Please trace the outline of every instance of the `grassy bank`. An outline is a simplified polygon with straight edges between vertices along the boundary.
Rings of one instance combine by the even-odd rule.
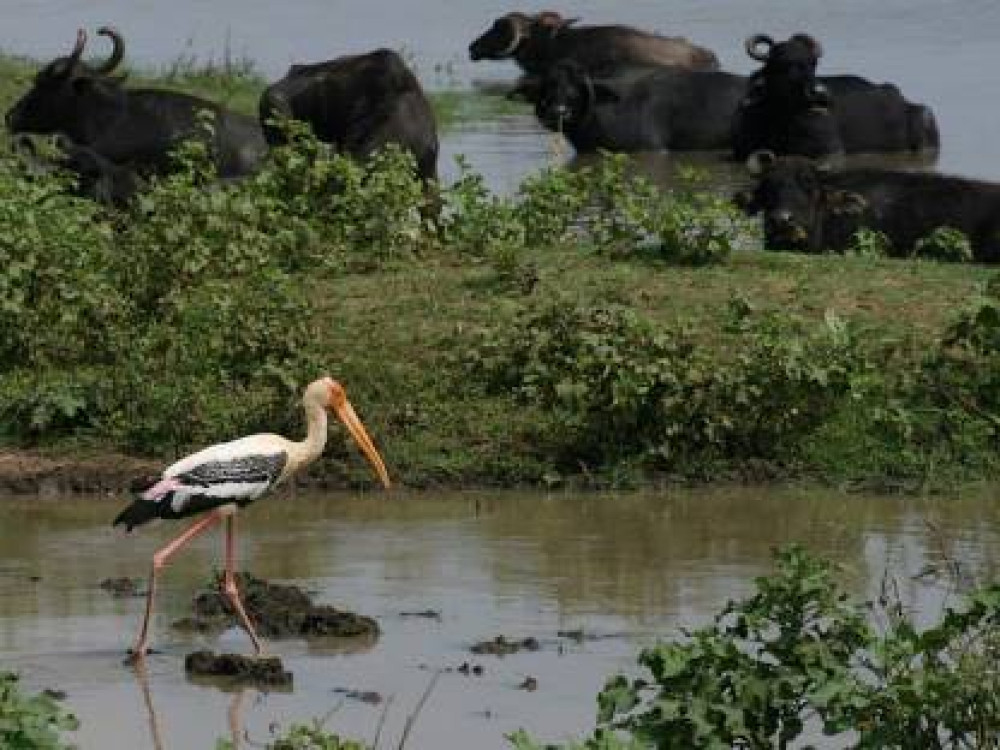
[[[127,213],[114,213],[66,195],[58,179],[28,176],[13,159],[0,164],[0,286],[6,303],[0,313],[0,439],[7,446],[40,447],[51,453],[104,450],[163,457],[256,429],[301,430],[296,400],[299,386],[321,371],[342,379],[399,480],[409,485],[501,485],[576,482],[635,484],[664,481],[800,478],[910,488],[995,477],[994,352],[996,290],[987,290],[988,269],[964,264],[760,252],[756,231],[718,199],[688,188],[667,195],[629,176],[621,160],[577,172],[547,171],[510,198],[492,197],[473,173],[442,190],[443,212],[431,223],[421,211],[422,193],[403,156],[391,153],[365,170],[333,156],[301,133],[258,177],[241,184],[208,190],[203,155],[189,149],[179,176],[160,182]],[[253,111],[260,79],[178,69],[164,82]],[[318,472],[344,483],[367,475],[338,440]],[[0,107],[27,84],[27,64],[7,59],[0,67]],[[462,113],[490,111],[469,93],[437,96],[441,111]]]

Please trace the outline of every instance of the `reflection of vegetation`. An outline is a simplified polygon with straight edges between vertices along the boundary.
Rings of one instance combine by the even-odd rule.
[[[62,709],[56,699],[48,694],[26,695],[19,686],[17,675],[0,671],[0,746],[5,750],[67,750],[70,746],[63,738],[64,732],[75,730],[77,726],[77,719]]]
[[[949,609],[938,624],[920,632],[895,601],[883,607],[881,624],[870,621],[868,608],[851,604],[834,578],[835,567],[793,546],[777,553],[778,573],[758,580],[755,595],[727,605],[710,626],[694,631],[682,641],[661,644],[642,653],[640,663],[651,673],[652,681],[618,676],[609,681],[599,698],[599,730],[583,747],[592,750],[711,747],[784,748],[818,733],[842,738],[849,733],[856,748],[995,748],[1000,731],[1000,586],[987,587],[966,596],[960,609]],[[519,750],[539,749],[522,731],[510,739]]]

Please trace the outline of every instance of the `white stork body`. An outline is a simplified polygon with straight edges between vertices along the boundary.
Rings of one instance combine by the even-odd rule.
[[[308,422],[305,440],[293,441],[275,434],[258,434],[210,446],[171,464],[116,517],[114,525],[125,525],[129,530],[155,519],[175,519],[204,513],[208,514],[155,554],[147,597],[146,614],[133,656],[140,659],[145,656],[149,621],[151,616],[158,572],[181,547],[222,518],[226,519],[226,564],[224,590],[248,632],[259,655],[261,646],[238,595],[234,578],[235,528],[234,513],[239,508],[251,503],[316,459],[325,447],[328,423],[326,408],[332,408],[363,450],[386,487],[390,485],[384,463],[340,385],[328,377],[310,383],[302,400]]]

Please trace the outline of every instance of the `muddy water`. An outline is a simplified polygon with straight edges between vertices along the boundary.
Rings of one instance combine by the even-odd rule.
[[[378,618],[383,633],[378,642],[341,645],[285,641],[271,644],[295,675],[293,692],[231,694],[185,681],[182,655],[200,646],[246,650],[247,640],[235,630],[216,640],[174,633],[168,624],[186,612],[193,592],[220,562],[218,536],[199,540],[167,570],[154,632],[159,654],[151,657],[147,684],[121,665],[122,652],[134,636],[142,599],[115,599],[97,586],[106,577],[143,575],[150,554],[176,527],[163,526],[123,538],[107,526],[118,504],[110,499],[0,500],[0,666],[21,670],[30,686],[62,688],[83,724],[77,738],[82,750],[113,748],[207,749],[228,732],[230,714],[253,739],[266,739],[271,722],[307,721],[338,707],[326,726],[348,735],[371,739],[385,711],[382,747],[397,747],[404,723],[437,670],[482,665],[482,677],[443,671],[411,734],[406,747],[454,750],[504,748],[503,734],[522,726],[544,739],[560,740],[592,726],[595,695],[607,674],[632,667],[637,649],[684,626],[701,625],[730,598],[748,591],[754,577],[768,570],[771,546],[796,539],[849,565],[851,589],[860,597],[874,592],[888,570],[922,621],[934,619],[941,611],[944,592],[932,579],[912,576],[944,558],[958,559],[970,577],[996,574],[1000,544],[1000,508],[993,491],[931,500],[851,496],[799,491],[715,490],[643,495],[440,494],[271,498],[241,516],[241,555],[247,569],[267,578],[294,582],[313,590],[319,600]],[[538,638],[541,650],[502,658],[470,654],[473,642],[501,635]],[[378,705],[341,697],[342,690],[376,691],[384,700]],[[558,637],[559,630],[581,629],[597,638],[580,642]],[[535,692],[518,689],[528,675],[538,680]],[[440,613],[436,618],[403,615],[428,610]]]
[[[825,44],[824,72],[853,72],[878,81],[895,81],[910,98],[933,106],[941,128],[943,147],[937,166],[942,171],[1000,180],[1000,152],[995,135],[1000,106],[996,93],[1000,4],[993,0],[885,0],[876,4],[866,0],[798,0],[794,3],[771,0],[636,0],[625,4],[606,0],[578,0],[574,2],[471,0],[459,3],[435,0],[401,4],[395,0],[302,0],[290,5],[259,0],[79,0],[5,0],[0,6],[0,48],[47,59],[70,48],[76,27],[114,23],[126,34],[130,59],[144,66],[166,66],[177,60],[251,59],[269,78],[281,75],[290,62],[320,59],[384,45],[404,51],[428,87],[468,87],[478,80],[513,80],[517,71],[511,62],[469,62],[466,47],[496,16],[513,9],[528,11],[554,7],[592,23],[619,22],[685,36],[716,51],[726,69],[746,73],[752,67],[741,46],[749,33],[764,32],[783,37],[797,31],[810,31]],[[551,158],[550,140],[527,111],[519,115],[469,124],[446,134],[443,145],[442,175],[453,176],[452,154],[463,153],[494,189],[507,191]],[[739,175],[720,166],[715,172],[724,185],[739,181]],[[654,159],[653,173],[668,174],[672,167]]]

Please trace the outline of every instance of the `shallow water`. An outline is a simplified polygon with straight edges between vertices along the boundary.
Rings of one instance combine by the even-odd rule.
[[[514,9],[528,11],[556,7],[589,23],[620,22],[687,37],[714,50],[727,70],[746,73],[755,67],[743,51],[743,40],[750,33],[765,32],[781,38],[798,31],[812,32],[824,45],[823,73],[849,72],[896,83],[911,100],[925,102],[936,111],[944,144],[936,167],[944,172],[1000,180],[1000,153],[996,132],[1000,102],[996,96],[996,71],[1000,56],[995,37],[1000,26],[1000,4],[992,0],[840,0],[834,4],[825,0],[674,0],[668,4],[652,0],[617,3],[610,0],[582,0],[560,4],[531,0],[515,3],[474,0],[457,3],[435,0],[401,4],[393,0],[305,0],[283,5],[263,0],[91,0],[5,0],[0,8],[0,48],[47,59],[70,49],[79,25],[92,29],[107,22],[119,26],[127,39],[129,59],[144,66],[166,66],[178,60],[221,61],[227,58],[249,58],[267,77],[279,77],[291,62],[321,59],[382,46],[403,50],[429,88],[467,87],[476,81],[514,80],[517,70],[511,62],[469,62],[466,50],[469,43],[499,15]],[[447,178],[456,174],[450,155],[462,152],[495,190],[510,191],[526,175],[552,160],[551,138],[527,111],[520,115],[465,125],[445,135],[441,173]],[[741,181],[739,172],[720,166],[723,185]],[[660,174],[671,171],[661,166],[653,170]]]
[[[967,575],[985,578],[997,573],[1000,509],[993,491],[931,499],[856,496],[790,490],[724,489],[623,495],[449,494],[272,497],[240,516],[242,567],[266,578],[298,583],[316,592],[318,600],[378,618],[383,634],[375,644],[328,645],[289,640],[269,644],[295,675],[292,693],[244,692],[241,697],[185,680],[182,655],[201,646],[247,651],[247,638],[235,630],[216,640],[173,632],[168,624],[187,612],[192,594],[220,563],[221,541],[216,531],[197,541],[166,570],[153,639],[162,653],[150,658],[148,687],[120,662],[141,617],[142,599],[115,599],[97,586],[106,577],[144,575],[150,555],[178,527],[165,524],[125,538],[107,526],[119,505],[114,499],[0,499],[0,666],[20,670],[32,688],[53,687],[68,691],[67,704],[83,721],[76,739],[82,750],[114,748],[205,749],[229,732],[229,711],[237,700],[237,721],[255,740],[265,739],[271,722],[307,721],[338,708],[326,726],[346,735],[372,739],[385,709],[382,747],[397,747],[404,723],[437,670],[482,664],[483,677],[442,672],[406,744],[413,749],[505,748],[503,734],[523,726],[542,739],[559,740],[586,732],[594,723],[594,697],[608,674],[634,668],[636,650],[683,627],[702,625],[729,599],[749,591],[753,577],[769,571],[772,546],[795,540],[848,565],[848,583],[858,597],[873,595],[888,571],[922,622],[938,618],[946,595],[941,583],[915,574],[945,559],[959,560]],[[470,654],[471,644],[500,635],[539,638],[542,650],[500,658]],[[390,706],[343,699],[336,689],[379,692]],[[579,643],[556,635],[579,627],[597,638]],[[439,611],[440,619],[402,616],[402,612]],[[517,689],[528,675],[539,681],[535,692]]]

